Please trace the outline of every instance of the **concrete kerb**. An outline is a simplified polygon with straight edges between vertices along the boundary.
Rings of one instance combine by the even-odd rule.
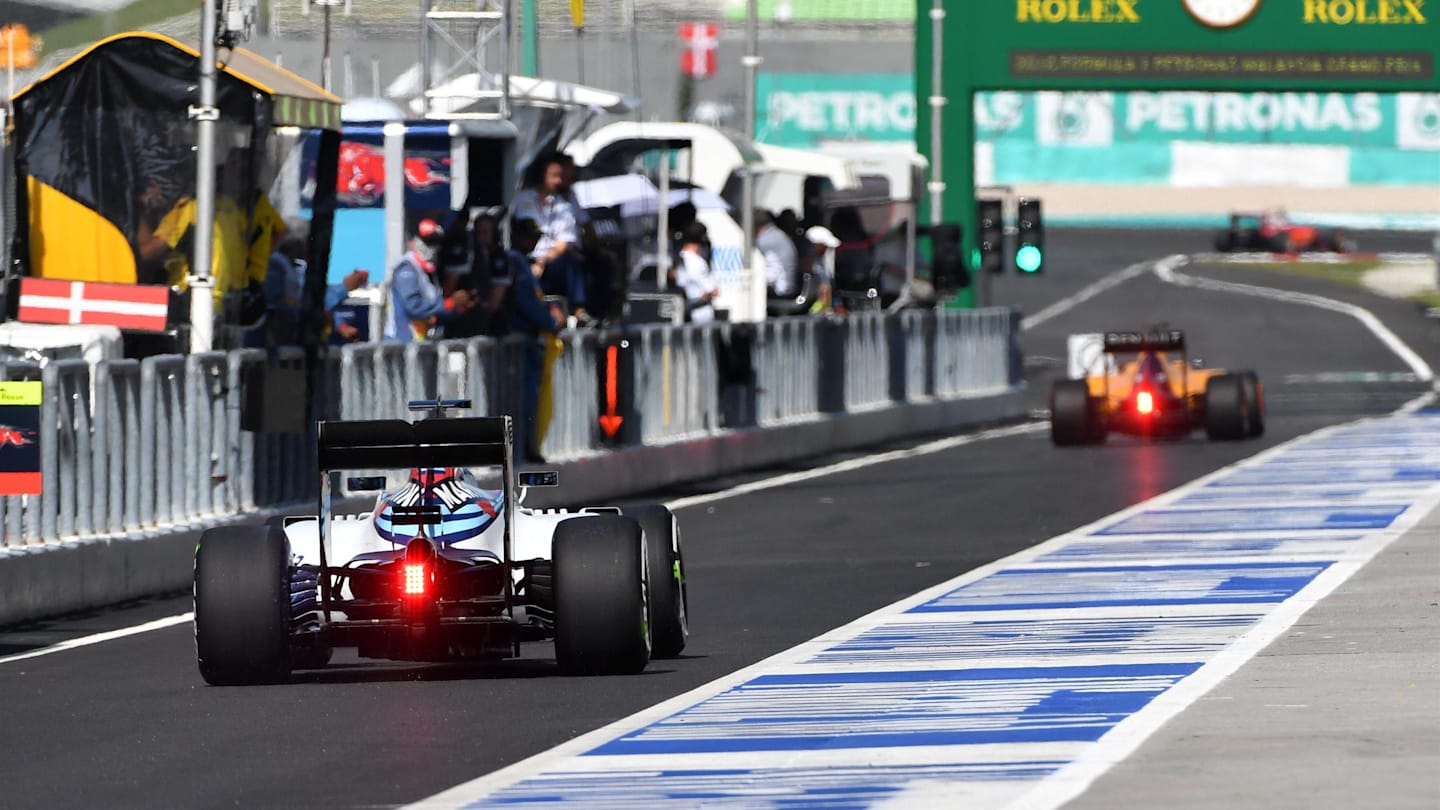
[[[732,431],[712,437],[654,446],[635,447],[548,466],[559,471],[562,485],[557,489],[531,491],[526,504],[539,507],[591,503],[657,489],[668,485],[746,471],[898,439],[1019,418],[1026,414],[1023,383],[989,395],[909,404],[859,413],[830,415],[789,425]],[[58,543],[0,550],[0,626],[94,608],[191,588],[194,551],[205,525],[133,535],[84,538]],[[206,520],[206,525],[257,523],[277,514],[296,513],[295,507]],[[356,499],[336,507],[339,511],[365,509],[371,502]]]

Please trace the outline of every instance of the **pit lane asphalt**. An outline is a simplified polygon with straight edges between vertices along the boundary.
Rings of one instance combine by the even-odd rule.
[[[190,626],[186,625],[0,666],[0,806],[8,807],[371,807],[410,802],[528,756],[765,657],[902,597],[1154,495],[1291,437],[1328,425],[1391,410],[1427,387],[1413,384],[1288,386],[1274,382],[1286,374],[1405,370],[1398,360],[1347,316],[1295,305],[1167,285],[1147,274],[1108,291],[1026,334],[1027,353],[1062,357],[1065,334],[1165,321],[1186,329],[1194,349],[1212,364],[1258,369],[1270,400],[1269,432],[1260,442],[1211,444],[1199,439],[1148,444],[1119,438],[1102,447],[1057,451],[1043,432],[979,443],[687,508],[680,512],[691,588],[692,641],[684,659],[654,662],[645,674],[628,678],[579,679],[556,676],[547,645],[531,645],[524,660],[487,668],[399,665],[337,656],[337,665],[282,687],[206,688],[195,669]],[[1021,302],[1030,312],[1128,263],[1204,247],[1204,234],[1130,233],[1052,232],[1045,279],[996,279],[997,300]],[[189,609],[183,597],[0,632],[0,655]],[[1440,368],[1432,324],[1411,307],[1324,285],[1314,290],[1373,308],[1428,361]],[[1302,286],[1303,280],[1252,271],[1224,277],[1274,286]],[[1063,368],[1031,368],[1036,406],[1043,408],[1045,379]],[[1239,272],[1193,267],[1189,272],[1220,275]],[[661,497],[704,491],[706,486],[689,486]]]

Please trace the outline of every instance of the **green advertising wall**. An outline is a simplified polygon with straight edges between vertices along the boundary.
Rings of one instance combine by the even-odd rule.
[[[1061,183],[1187,185],[1198,181],[1243,183],[1244,178],[1229,179],[1217,168],[1211,177],[1199,177],[1188,165],[1196,160],[1247,166],[1246,155],[1276,155],[1244,147],[1294,146],[1281,154],[1285,160],[1272,182],[1295,185],[1313,184],[1316,171],[1335,174],[1333,185],[1440,185],[1440,94],[1389,93],[1009,92],[977,92],[972,109],[980,155],[979,184]],[[915,137],[916,112],[913,77],[908,74],[762,74],[759,78],[759,140],[786,146],[813,147],[831,141],[910,142]],[[1189,144],[1205,144],[1215,148],[1195,150]]]
[[[1440,93],[1440,23],[1440,1],[1422,0],[981,0],[935,4],[920,1],[916,11],[915,64],[917,107],[916,147],[933,162],[943,155],[939,212],[929,212],[938,220],[969,224],[975,220],[973,143],[976,123],[969,99],[979,91],[1053,90],[1091,92],[1152,91]],[[942,135],[937,140],[930,125],[937,115]],[[975,245],[967,228],[966,249]]]

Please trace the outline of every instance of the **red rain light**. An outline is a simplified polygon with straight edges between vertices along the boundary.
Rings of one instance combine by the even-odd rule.
[[[1136,404],[1137,410],[1140,414],[1147,415],[1153,412],[1154,408],[1154,401],[1152,393],[1147,391],[1142,391],[1137,394]]]
[[[404,567],[404,594],[409,595],[421,595],[425,594],[428,577],[427,566],[423,564],[406,563]]]

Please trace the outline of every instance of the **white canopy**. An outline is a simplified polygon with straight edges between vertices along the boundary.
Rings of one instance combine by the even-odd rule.
[[[824,153],[758,143],[754,145],[762,157],[767,172],[827,177],[837,191],[858,188],[860,183],[847,160],[841,157]]]
[[[621,216],[627,217],[657,214],[661,203],[659,188],[647,177],[636,174],[624,174],[577,182],[573,189],[581,206],[587,208],[621,206]],[[672,207],[686,201],[691,203],[698,209],[718,209],[728,211],[730,206],[718,195],[702,188],[671,187],[668,192],[668,206]]]
[[[509,81],[511,103],[562,108],[578,108],[613,114],[624,114],[639,108],[640,100],[621,94],[583,85],[538,78],[512,75]],[[431,88],[432,109],[442,114],[460,112],[474,103],[473,93],[498,90],[498,78],[469,72]],[[394,98],[411,98],[411,111],[418,115],[424,111],[420,95],[421,67],[416,64],[397,77],[386,89],[386,96]]]
[[[402,121],[406,118],[406,113],[399,105],[387,99],[368,97],[360,97],[346,101],[341,107],[341,117],[343,122]]]

